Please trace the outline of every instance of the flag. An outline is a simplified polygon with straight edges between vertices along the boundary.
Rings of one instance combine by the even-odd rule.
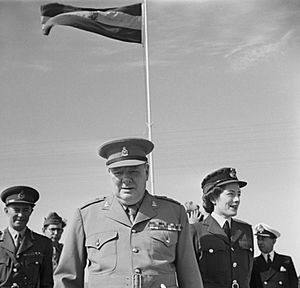
[[[42,30],[44,35],[48,35],[54,25],[61,25],[70,26],[87,31],[99,34],[104,36],[122,41],[129,42],[142,43],[142,28],[141,3],[127,6],[111,8],[101,9],[88,8],[78,7],[56,3],[50,3],[41,6],[41,16]]]

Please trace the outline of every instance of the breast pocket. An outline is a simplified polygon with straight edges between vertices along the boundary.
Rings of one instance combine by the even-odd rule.
[[[7,279],[10,273],[9,274],[10,266],[10,258],[6,255],[5,254],[0,252],[0,283],[4,283]]]
[[[200,261],[201,271],[207,275],[210,275],[210,277],[214,277],[215,274],[222,275],[227,273],[228,266],[230,266],[229,245],[226,245],[224,241],[209,235],[207,235],[201,238],[201,254]]]
[[[175,256],[176,246],[176,244],[178,240],[178,231],[158,230],[152,230],[150,231],[150,235],[152,246],[152,258],[155,260],[167,260],[172,261]]]
[[[28,253],[23,255],[24,259],[24,271],[27,281],[28,279],[29,284],[34,284],[38,282],[39,275],[44,256],[43,253],[39,252],[31,252],[33,253]]]
[[[108,231],[94,234],[89,236],[86,240],[86,245],[88,256],[89,273],[104,273],[113,271],[116,267],[117,263],[117,249],[118,231]]]

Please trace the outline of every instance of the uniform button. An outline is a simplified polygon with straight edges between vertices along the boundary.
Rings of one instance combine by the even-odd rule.
[[[40,263],[37,261],[34,263],[37,265]]]
[[[132,233],[135,233],[138,232],[134,229],[132,229]]]
[[[136,248],[133,248],[132,251],[134,253],[138,253],[140,251]]]
[[[215,251],[213,249],[209,249],[209,253],[213,253]]]
[[[140,274],[141,273],[141,269],[140,268],[136,268],[134,272],[137,274]]]
[[[283,282],[281,281],[278,282],[279,285],[283,285]]]
[[[234,249],[235,248],[231,247],[231,250],[234,251]]]
[[[12,288],[19,288],[19,285],[17,283],[13,283],[11,287]]]
[[[14,273],[18,272],[18,269],[17,268],[13,268],[13,272],[16,272]]]
[[[18,255],[15,257],[18,259],[21,257]]]
[[[266,285],[269,283],[266,281],[264,281],[263,284]]]
[[[232,264],[233,268],[236,268],[238,264],[235,262]]]

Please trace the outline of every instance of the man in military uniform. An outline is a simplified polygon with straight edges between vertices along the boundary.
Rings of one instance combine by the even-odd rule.
[[[56,212],[50,212],[48,216],[44,219],[43,229],[42,230],[45,236],[49,238],[52,242],[53,248],[53,258],[52,256],[53,271],[55,270],[58,264],[63,247],[63,244],[59,242],[61,238],[64,228],[66,225],[66,221],[61,218]]]
[[[251,282],[251,288],[264,287],[277,288],[275,287],[294,288],[298,288],[298,283],[297,274],[291,257],[286,255],[279,254],[274,251],[274,244],[276,243],[276,239],[280,237],[280,233],[276,230],[268,225],[263,223],[260,223],[255,226],[255,234],[257,237],[257,243],[258,247],[261,252],[261,256],[255,257],[253,267]]]
[[[146,190],[146,183],[148,179],[149,169],[146,155],[152,151],[154,146],[152,142],[142,138],[131,138],[112,141],[104,144],[100,147],[99,154],[107,160],[106,165],[112,181],[112,195],[91,201],[77,210],[73,220],[70,224],[64,247],[59,264],[54,274],[55,288],[82,288],[84,284],[84,270],[87,264],[88,270],[88,288],[110,287],[153,288],[165,287],[196,288],[203,288],[202,283],[191,241],[188,221],[184,207],[177,202],[165,197],[150,195]]]
[[[201,186],[203,190],[203,206],[207,213],[210,213],[202,222],[191,224],[191,230],[194,247],[205,288],[249,288],[253,258],[253,235],[251,225],[233,218],[237,213],[240,202],[241,190],[247,183],[237,179],[235,168],[220,168],[206,176],[202,182]]]
[[[0,287],[9,288],[49,288],[53,287],[52,265],[52,245],[50,240],[46,237],[30,230],[27,226],[30,217],[36,202],[39,198],[39,193],[33,188],[26,186],[15,186],[4,190],[1,194],[1,199],[5,204],[4,211],[8,218],[8,228],[0,232]]]

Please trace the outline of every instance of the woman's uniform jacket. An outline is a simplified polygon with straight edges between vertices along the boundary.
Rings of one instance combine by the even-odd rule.
[[[195,251],[203,282],[205,288],[249,288],[251,273],[253,262],[253,234],[251,226],[244,222],[238,220],[232,219],[231,224],[231,241],[227,236],[216,220],[209,214],[202,222],[191,224],[191,233]]]

